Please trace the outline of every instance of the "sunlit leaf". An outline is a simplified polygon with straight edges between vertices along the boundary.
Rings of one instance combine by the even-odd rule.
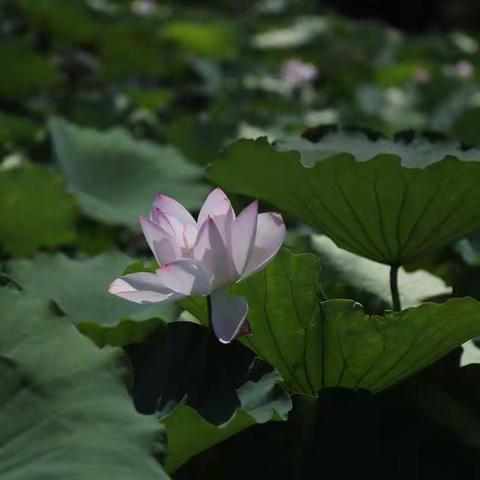
[[[122,275],[125,266],[132,262],[131,258],[121,252],[109,252],[84,260],[77,260],[71,259],[60,253],[53,255],[38,255],[32,259],[20,259],[9,262],[7,266],[7,275],[20,285],[26,292],[42,299],[54,301],[75,323],[92,322],[101,326],[108,327],[118,326],[120,321],[128,319],[139,321],[149,320],[155,318],[166,320],[172,319],[176,308],[172,305],[162,306],[145,306],[126,301],[108,293],[107,288],[114,279]]]
[[[336,300],[320,301],[318,294],[318,259],[312,254],[295,255],[283,249],[265,270],[239,284],[234,291],[245,296],[249,304],[249,319],[253,332],[253,336],[242,339],[243,343],[278,370],[290,391],[314,395],[319,389],[330,387],[362,388],[376,392],[380,391],[405,379],[429,365],[469,339],[480,334],[480,303],[470,298],[453,299],[443,304],[428,303],[396,313],[388,312],[383,316],[368,316],[359,304],[349,300]],[[184,307],[203,323],[208,323],[206,301],[197,297],[181,302]]]
[[[325,269],[329,270],[329,275],[339,282],[371,293],[391,306],[391,295],[389,282],[390,268],[385,265],[375,262],[351,253],[336,246],[332,240],[322,235],[314,235],[312,239],[312,247],[321,258],[322,274]],[[414,272],[407,272],[401,267],[398,272],[398,285],[402,308],[417,306],[423,300],[443,295],[449,295],[453,291],[441,279],[424,270],[418,270]]]
[[[477,191],[480,175],[479,153],[474,150],[463,151],[459,148],[442,142],[410,141],[404,136],[394,143],[381,139],[369,140],[366,135],[340,132],[320,137],[318,142],[296,141],[280,144],[277,151],[263,139],[255,141],[238,141],[212,165],[209,177],[228,191],[241,193],[266,200],[332,238],[338,246],[378,262],[401,265],[425,254],[433,252],[466,235],[480,226],[480,197]]]

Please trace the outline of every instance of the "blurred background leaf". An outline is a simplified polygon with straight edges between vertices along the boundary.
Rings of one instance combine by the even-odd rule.
[[[0,204],[0,246],[6,252],[14,256],[30,255],[40,248],[50,248],[71,245],[75,239],[75,221],[77,214],[77,210],[74,200],[65,190],[64,179],[58,173],[30,164],[20,168],[16,168],[0,171],[0,196],[2,200]]]
[[[184,160],[179,152],[170,146],[160,146],[144,141],[137,141],[125,131],[120,129],[112,130],[104,133],[78,127],[59,119],[53,119],[50,126],[57,161],[81,207],[86,215],[109,224],[122,224],[134,229],[139,230],[138,217],[148,214],[153,197],[160,192],[177,199],[188,209],[198,210],[209,189],[201,181],[202,171]]]

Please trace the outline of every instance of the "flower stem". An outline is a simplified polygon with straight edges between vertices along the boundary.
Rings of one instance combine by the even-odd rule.
[[[207,298],[207,304],[208,320],[208,324],[211,325],[212,306],[211,300],[211,296],[209,295],[205,298]]]
[[[390,285],[392,301],[393,306],[394,310],[398,312],[401,311],[401,304],[398,286],[398,275],[399,265],[391,265],[390,274]]]

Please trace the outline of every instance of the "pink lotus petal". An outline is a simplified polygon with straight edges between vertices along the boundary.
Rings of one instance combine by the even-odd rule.
[[[220,216],[225,216],[229,214],[234,216],[233,208],[232,207],[230,201],[224,192],[219,188],[217,188],[210,193],[202,206],[198,216],[198,225],[200,226],[206,221],[209,216],[215,219]]]
[[[183,229],[183,243],[188,252],[192,249],[196,241],[196,240],[198,233],[198,229],[196,225],[188,223],[185,223]]]
[[[181,222],[175,217],[168,214],[160,214],[159,217],[159,224],[161,225],[167,222],[169,223],[173,232],[173,236],[180,248],[183,244],[183,232],[185,224]]]
[[[156,271],[156,273],[161,283],[166,287],[177,293],[184,295],[205,295],[210,293],[210,288],[209,279],[206,272],[200,264],[194,260],[190,259],[181,259],[164,266]]]
[[[169,233],[156,223],[141,216],[140,221],[141,227],[145,237],[158,263],[162,265],[173,261],[180,257],[181,253],[180,247],[177,242]]]
[[[187,256],[195,241],[197,233],[197,229],[196,224],[188,223],[182,223],[174,217],[168,214],[162,213],[158,208],[153,208],[153,214],[151,213],[152,220],[171,235],[175,244],[178,248],[180,252],[180,256]],[[185,236],[185,231],[187,231],[187,236]]]
[[[245,278],[262,269],[271,261],[280,248],[283,242],[285,236],[286,230],[283,220],[280,214],[276,213],[263,213],[258,215],[257,220],[257,229],[253,247],[242,277]]]
[[[136,303],[145,304],[154,304],[171,302],[182,298],[182,295],[172,291],[161,284],[156,274],[145,272],[140,272],[127,275],[117,279],[109,286],[108,291],[113,294],[122,298]]]
[[[201,263],[209,276],[212,289],[232,283],[235,277],[233,270],[233,265],[229,253],[215,222],[210,216],[203,224],[198,234],[195,245],[192,250],[192,255],[194,259]]]
[[[174,218],[169,215],[164,214],[160,209],[156,207],[152,207],[150,210],[150,220],[157,224],[170,234],[172,236],[176,235],[175,234],[173,227],[170,221],[169,222],[169,217]]]
[[[235,218],[235,213],[228,198],[220,188],[217,188],[209,194],[200,211],[198,218],[198,225],[201,226],[206,220],[209,217],[213,218],[216,224],[225,245],[229,248],[231,243],[231,231]]]
[[[172,216],[182,223],[195,223],[194,219],[191,215],[180,203],[173,199],[165,195],[156,195],[153,206],[157,208],[164,213]]]
[[[232,208],[230,208],[226,215],[218,215],[213,219],[217,227],[222,238],[223,242],[227,247],[228,250],[231,251],[232,229],[235,219],[235,214]]]
[[[229,343],[244,332],[250,333],[250,328],[247,317],[248,311],[248,304],[244,297],[230,295],[224,287],[213,292],[210,297],[212,306],[211,315],[212,326],[217,337],[222,343]]]
[[[244,270],[253,247],[256,234],[258,209],[258,201],[254,201],[242,211],[232,226],[231,247],[233,260],[235,268],[239,276],[241,276]]]
[[[151,207],[150,210],[150,220],[156,223],[160,222],[159,221],[159,216],[161,213],[160,209],[159,209],[155,207]]]

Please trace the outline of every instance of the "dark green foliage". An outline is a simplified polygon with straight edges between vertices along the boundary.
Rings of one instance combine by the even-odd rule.
[[[369,479],[480,478],[479,368],[480,354],[473,341],[459,345],[480,333],[480,225],[479,34],[448,30],[407,35],[384,24],[344,19],[313,0],[244,2],[162,2],[139,0],[0,0],[0,405],[0,478],[20,480],[168,478],[161,466],[177,480],[345,478]],[[281,210],[288,228],[287,246],[266,269],[230,288],[248,299],[252,334],[226,346],[216,342],[209,324],[205,298],[188,298],[177,304],[149,306],[130,303],[108,294],[107,286],[120,275],[158,269],[140,232],[138,216],[148,214],[154,194],[167,194],[180,201],[196,216],[207,193],[218,184],[228,192],[237,212],[257,197],[262,211]],[[388,266],[399,267],[399,294],[404,310],[392,313]],[[463,14],[461,0],[441,9],[454,19]],[[407,19],[414,22],[416,12],[398,4]],[[435,11],[428,11],[421,22],[434,22]]]

